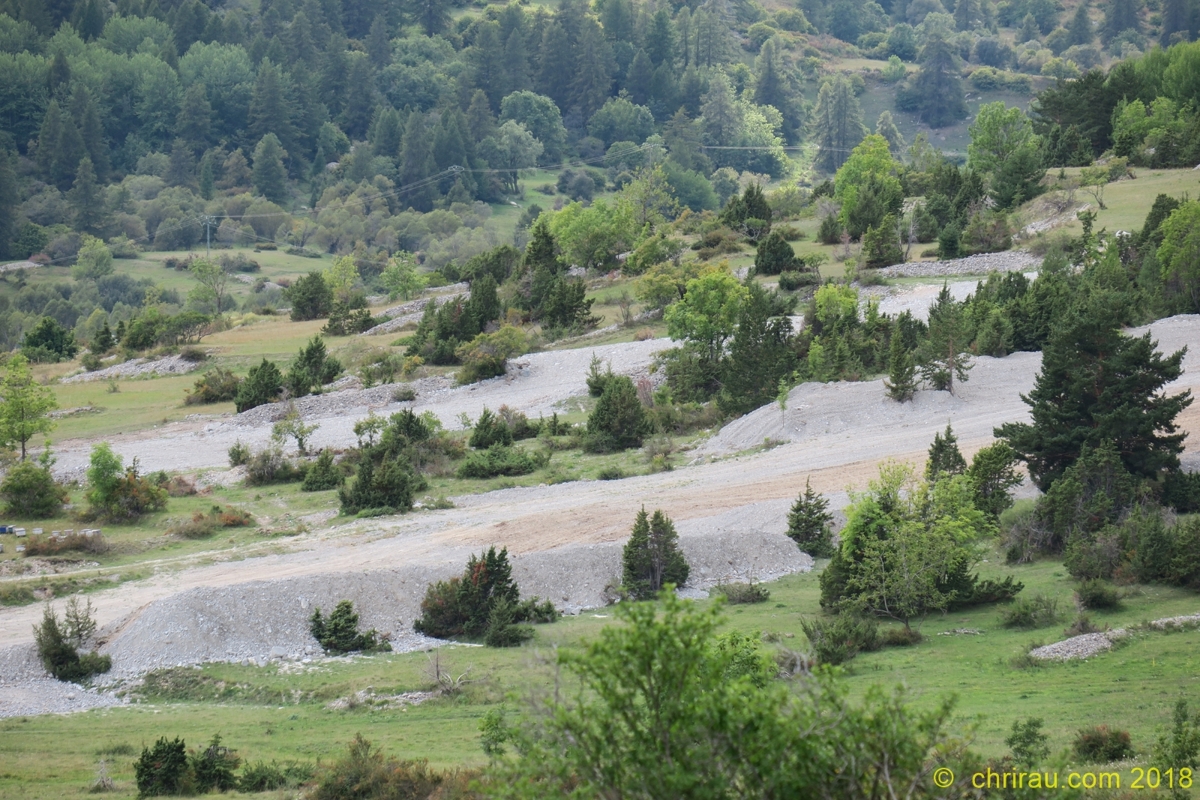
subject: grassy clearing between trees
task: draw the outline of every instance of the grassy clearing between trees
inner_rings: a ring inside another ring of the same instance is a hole
[[[1159,194],[1177,197],[1187,194],[1194,197],[1200,194],[1200,173],[1190,169],[1154,169],[1134,167],[1132,171],[1138,177],[1118,181],[1107,185],[1103,196],[1106,209],[1097,211],[1097,218],[1094,224],[1094,230],[1106,229],[1110,232],[1140,230],[1145,221],[1147,212]],[[1076,193],[1076,204],[1090,203],[1096,212],[1094,199],[1082,190]],[[1077,236],[1081,229],[1080,223],[1075,219],[1061,229]],[[1078,177],[1080,168],[1065,169],[1067,176]],[[1058,172],[1051,169],[1047,177],[1051,187]]]
[[[113,797],[133,797],[132,762],[142,747],[163,735],[183,737],[193,747],[217,733],[246,760],[330,761],[358,731],[391,754],[404,758],[426,758],[437,768],[484,764],[478,740],[478,725],[484,714],[504,701],[514,711],[531,692],[552,690],[551,648],[577,649],[611,621],[609,612],[600,609],[538,628],[534,642],[522,648],[500,649],[451,646],[441,649],[442,664],[458,674],[470,667],[471,682],[458,697],[431,699],[417,706],[329,709],[328,703],[369,688],[378,696],[431,689],[426,653],[386,654],[311,665],[261,668],[222,664],[173,670],[152,675],[135,706],[68,715],[0,720],[0,741],[8,757],[0,777],[0,795],[52,799],[84,792],[93,777],[99,750],[126,744],[135,752],[105,757],[118,789]],[[1115,649],[1088,660],[1019,669],[1009,663],[1032,643],[1060,641],[1069,619],[1034,632],[1001,628],[1000,605],[927,618],[920,627],[926,639],[915,646],[861,654],[847,666],[845,680],[856,698],[873,685],[908,685],[914,705],[932,707],[948,694],[958,695],[957,713],[963,725],[978,720],[975,749],[986,755],[1001,755],[1013,720],[1042,716],[1053,753],[1066,748],[1080,727],[1108,723],[1128,730],[1140,755],[1148,751],[1177,698],[1200,692],[1200,631],[1138,632]],[[767,585],[772,595],[766,603],[728,607],[726,630],[772,634],[783,648],[802,649],[805,643],[799,620],[819,613],[818,572],[791,576]],[[1153,585],[1127,588],[1121,611],[1091,614],[1094,624],[1120,627],[1200,610],[1196,594]],[[1049,561],[1007,568],[993,555],[981,570],[986,578],[1010,573],[1027,585],[1023,595],[1046,594],[1070,614],[1073,584],[1060,563]],[[937,635],[955,629],[980,630],[982,635]],[[94,734],[99,724],[106,732],[102,742]]]

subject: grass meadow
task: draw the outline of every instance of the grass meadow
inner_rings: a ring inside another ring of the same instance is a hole
[[[534,642],[509,651],[450,644],[437,657],[456,674],[469,670],[470,682],[458,696],[436,698],[415,706],[330,709],[330,702],[366,689],[382,696],[431,689],[430,653],[406,653],[337,659],[306,665],[245,666],[220,664],[170,670],[151,675],[144,686],[126,689],[138,701],[135,705],[68,715],[0,720],[0,796],[18,798],[57,798],[84,794],[102,756],[119,788],[114,797],[134,796],[132,764],[137,752],[161,736],[179,736],[195,747],[217,733],[246,760],[318,762],[336,758],[356,732],[403,758],[426,758],[437,768],[478,765],[486,761],[477,741],[482,715],[501,704],[517,713],[531,697],[552,692],[554,651],[578,648],[612,622],[611,611],[603,608],[539,627]],[[841,670],[852,696],[861,696],[873,685],[906,687],[911,703],[931,707],[948,695],[957,696],[957,723],[975,727],[975,749],[989,756],[1006,752],[1003,741],[1015,719],[1043,717],[1053,752],[1068,748],[1078,728],[1105,723],[1129,730],[1140,756],[1147,754],[1177,698],[1200,696],[1200,631],[1134,633],[1122,646],[1086,661],[1021,668],[1012,663],[1034,643],[1057,641],[1073,613],[1071,582],[1057,561],[1004,568],[993,555],[981,568],[985,575],[1013,574],[1026,584],[1025,594],[1041,593],[1056,599],[1064,615],[1059,624],[1033,632],[1003,629],[995,606],[927,618],[919,627],[926,638],[916,646],[859,655]],[[726,608],[726,629],[769,635],[771,648],[805,648],[801,619],[819,614],[818,572],[790,576],[770,584],[769,602]],[[1179,589],[1128,586],[1121,610],[1091,616],[1099,625],[1132,626],[1162,616],[1197,612],[1197,596]],[[978,635],[940,635],[958,629],[979,631]]]

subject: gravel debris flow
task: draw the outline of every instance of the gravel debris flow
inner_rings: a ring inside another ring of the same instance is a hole
[[[91,372],[85,372],[62,379],[62,383],[67,384],[119,378],[134,378],[152,376],[185,374],[193,371],[201,366],[202,362],[190,361],[177,354],[154,360],[135,358],[120,364]]]
[[[1022,250],[1011,250],[997,253],[978,254],[955,260],[927,262],[912,262],[885,267],[878,270],[879,274],[885,277],[921,277],[963,275],[986,275],[991,272],[1025,271],[1040,266],[1042,259]]]

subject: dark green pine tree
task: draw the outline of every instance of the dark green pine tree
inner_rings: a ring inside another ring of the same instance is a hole
[[[449,2],[445,0],[410,0],[407,6],[408,15],[421,27],[426,36],[434,36],[446,30],[449,26],[451,19],[449,11]]]
[[[623,42],[633,42],[635,37],[635,14],[632,3],[628,0],[607,0],[600,9],[598,15],[606,38],[612,43]]]
[[[250,369],[246,377],[239,386],[235,400],[235,408],[238,413],[275,401],[283,390],[283,377],[277,366],[272,362],[264,358],[261,364]]]
[[[175,186],[191,188],[195,188],[195,157],[191,149],[183,139],[177,138],[173,143],[168,163],[168,167],[164,179],[169,186]]]
[[[351,139],[360,140],[365,137],[374,113],[376,101],[373,77],[368,59],[363,54],[353,56],[349,64],[347,95],[340,118],[341,127]]]
[[[919,116],[922,121],[934,128],[945,127],[965,118],[968,114],[957,58],[951,46],[945,39],[935,35],[928,40],[921,53],[921,67],[913,82],[911,91],[915,92]]]
[[[442,172],[454,166],[468,168],[475,162],[473,145],[468,134],[465,116],[456,108],[452,107],[441,115],[440,124],[436,132],[433,148],[434,161],[437,171]],[[461,185],[461,189],[474,199],[478,188],[474,176],[470,171],[454,174],[447,174],[439,185],[439,190],[446,194],[455,187]]]
[[[97,180],[90,158],[85,157],[79,164],[76,177],[71,189],[67,194],[67,201],[73,212],[76,230],[94,234],[100,233],[107,222],[107,215],[102,188]]]
[[[372,65],[376,70],[380,70],[388,66],[392,60],[392,49],[389,28],[386,18],[383,14],[378,14],[371,25],[365,44],[369,59]]]
[[[798,264],[793,248],[778,231],[773,231],[760,241],[757,247],[754,265],[754,275],[777,275],[784,272],[797,270]]]
[[[1121,333],[1121,304],[1098,290],[1072,307],[1054,329],[1044,347],[1041,368],[1032,391],[1021,399],[1031,408],[1032,423],[1005,423],[994,432],[1015,450],[1039,488],[1045,491],[1079,458],[1084,445],[1097,449],[1105,440],[1113,442],[1127,470],[1134,475],[1151,479],[1178,469],[1185,433],[1179,432],[1175,418],[1193,402],[1189,391],[1169,396],[1162,389],[1182,374],[1183,349],[1164,358],[1148,334],[1132,338]]]
[[[1068,34],[1067,41],[1069,46],[1081,46],[1090,45],[1094,41],[1095,35],[1089,15],[1089,7],[1087,2],[1081,2],[1072,17],[1067,29]]]
[[[904,337],[899,329],[895,329],[892,334],[889,349],[889,359],[888,376],[884,381],[884,386],[890,398],[902,403],[912,399],[917,389],[916,370],[912,352],[905,346]]]
[[[586,18],[581,28],[570,86],[571,105],[579,108],[585,120],[589,119],[605,102],[611,94],[614,73],[616,68],[611,46],[604,38],[598,24],[592,18]]]
[[[954,7],[954,15],[956,26],[959,31],[969,31],[978,26],[983,20],[982,10],[980,0],[956,0]]]
[[[569,107],[570,81],[574,61],[571,43],[566,31],[558,21],[553,21],[544,27],[540,46],[538,50],[539,58],[537,77],[535,82],[538,93],[551,98],[560,109]]]
[[[208,25],[211,14],[206,5],[200,0],[187,0],[179,5],[169,17],[174,33],[174,42],[177,54],[185,54],[192,45],[201,40]]]
[[[690,568],[678,546],[678,535],[671,520],[661,511],[656,510],[651,518],[643,508],[638,514],[629,540],[623,550],[623,587],[633,600],[649,600],[655,598],[666,583],[680,586],[686,583]]]
[[[862,253],[865,266],[869,269],[877,269],[904,262],[904,255],[897,233],[897,221],[895,215],[887,214],[877,226],[870,226],[862,236]]]
[[[248,116],[248,130],[251,140],[256,141],[269,134],[275,134],[283,148],[290,151],[295,149],[296,132],[293,122],[293,111],[290,101],[285,77],[280,68],[265,58],[261,63],[257,76]]]
[[[399,169],[399,180],[402,185],[415,184],[429,177],[437,172],[433,152],[433,143],[426,116],[418,112],[414,112],[409,116],[401,147]],[[436,198],[434,185],[427,184],[407,190],[402,197],[404,203],[419,211],[430,211]]]
[[[949,422],[944,433],[935,434],[935,438],[928,451],[928,457],[924,473],[926,481],[933,483],[943,476],[950,476],[963,474],[967,467],[966,463],[958,447],[956,438]]]
[[[685,70],[679,82],[678,90],[679,100],[689,117],[693,119],[699,118],[703,95],[707,92],[707,84],[693,64]]]
[[[321,100],[329,110],[331,116],[336,117],[342,112],[346,104],[349,81],[349,59],[346,48],[346,41],[338,35],[330,39],[329,45],[325,51],[321,62],[319,83]]]
[[[503,56],[503,70],[506,95],[531,88],[531,82],[529,72],[529,61],[524,32],[518,29],[510,33],[506,41]]]
[[[782,115],[784,123],[784,138],[790,143],[798,140],[803,121],[800,115],[800,108],[795,90],[785,72],[783,62],[774,40],[770,39],[763,44],[756,62],[756,67],[753,98],[756,104],[773,106]]]
[[[316,43],[312,22],[307,14],[302,10],[295,15],[291,24],[284,33],[284,37],[289,58],[289,64],[296,64],[301,63],[315,66],[318,62],[320,51]]]
[[[1172,38],[1174,34],[1179,33],[1186,37],[1190,28],[1193,15],[1197,13],[1189,0],[1163,0],[1160,43],[1165,48],[1172,44]]]
[[[347,38],[362,40],[368,36],[372,22],[382,13],[386,11],[387,3],[383,0],[341,0],[342,11],[341,16]]]
[[[51,62],[47,80],[48,87],[52,95],[56,97],[61,97],[65,100],[65,94],[70,86],[72,72],[65,52],[60,49],[55,54]]]
[[[650,95],[648,104],[656,120],[663,120],[670,119],[674,112],[680,108],[678,85],[673,67],[665,63],[655,68],[650,85]]]
[[[0,258],[9,258],[12,254],[12,242],[17,230],[18,207],[20,200],[17,177],[14,167],[15,156],[7,149],[0,147]]]
[[[78,130],[70,116],[64,113],[56,100],[51,100],[44,116],[38,139],[38,164],[49,182],[55,185],[61,190],[67,190],[73,181],[80,161],[85,154],[83,142]]]
[[[500,39],[500,29],[498,23],[491,21],[484,21],[476,24],[474,42],[469,51],[469,61],[471,65],[475,85],[485,93],[492,109],[498,109],[505,94],[507,79],[505,69],[504,44]]]
[[[1142,5],[1140,0],[1109,0],[1105,10],[1105,18],[1101,30],[1101,37],[1106,45],[1126,30],[1131,30],[1139,34],[1141,30],[1140,13]]]
[[[924,380],[937,390],[943,390],[953,394],[955,380],[966,383],[971,365],[969,350],[970,337],[963,304],[954,300],[945,283],[935,302],[930,308],[928,336],[918,351],[918,365]]]
[[[718,400],[721,410],[728,415],[743,414],[772,402],[778,393],[780,381],[793,373],[796,367],[796,359],[792,344],[792,327],[788,318],[780,313],[783,309],[777,294],[768,292],[754,281],[747,283],[748,292],[738,312],[737,325],[729,347],[729,356],[722,361],[721,380],[722,390]]]
[[[197,82],[185,90],[176,122],[176,131],[196,152],[202,152],[208,148],[212,142],[212,130],[213,110],[207,96],[206,88],[202,82]]]
[[[843,75],[837,75],[821,85],[813,115],[813,124],[816,142],[819,148],[815,165],[827,172],[836,172],[849,157],[850,152],[867,136],[867,130],[862,121],[862,113],[849,81]]]
[[[207,152],[201,160],[198,177],[198,191],[201,197],[206,200],[210,200],[214,197],[215,181],[214,176],[213,157]]]
[[[494,133],[496,126],[496,120],[486,95],[482,90],[476,89],[472,95],[471,101],[466,113],[466,130],[472,141],[477,144]]]
[[[385,103],[378,107],[377,116],[371,130],[370,140],[374,153],[388,158],[395,159],[399,157],[404,130],[400,113],[389,104]]]
[[[654,66],[665,64],[673,67],[677,45],[677,37],[675,28],[667,8],[661,7],[655,12],[646,35],[644,47]]]
[[[812,490],[810,479],[806,479],[805,491],[798,496],[789,513],[787,535],[795,541],[800,549],[815,558],[831,557],[835,550],[832,540],[832,528],[833,516],[828,510],[828,502],[824,496]]]
[[[101,36],[106,22],[103,8],[98,0],[85,0],[77,6],[75,27],[79,35],[85,41],[90,42]]]
[[[110,152],[96,103],[86,88],[81,83],[76,89],[72,97],[72,113],[78,125],[85,152],[92,161],[97,180],[103,183],[107,181],[111,167]]]
[[[289,197],[287,182],[287,174],[284,164],[286,154],[277,136],[273,133],[268,133],[259,142],[254,151],[252,174],[252,182],[256,192],[271,201],[280,204],[286,204]]]
[[[1015,41],[1019,44],[1032,41],[1036,42],[1040,41],[1040,30],[1038,26],[1037,21],[1033,14],[1029,13],[1024,17]]]
[[[649,57],[643,49],[639,49],[635,54],[631,62],[624,81],[624,88],[628,92],[630,100],[637,105],[648,105],[651,97],[651,85],[654,74],[654,67]]]

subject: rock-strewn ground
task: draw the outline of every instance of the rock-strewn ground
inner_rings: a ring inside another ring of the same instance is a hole
[[[62,383],[73,383],[106,380],[114,378],[134,378],[152,376],[185,374],[199,368],[204,362],[186,360],[177,354],[154,360],[135,358],[120,364],[91,372],[86,372],[62,379]]]

